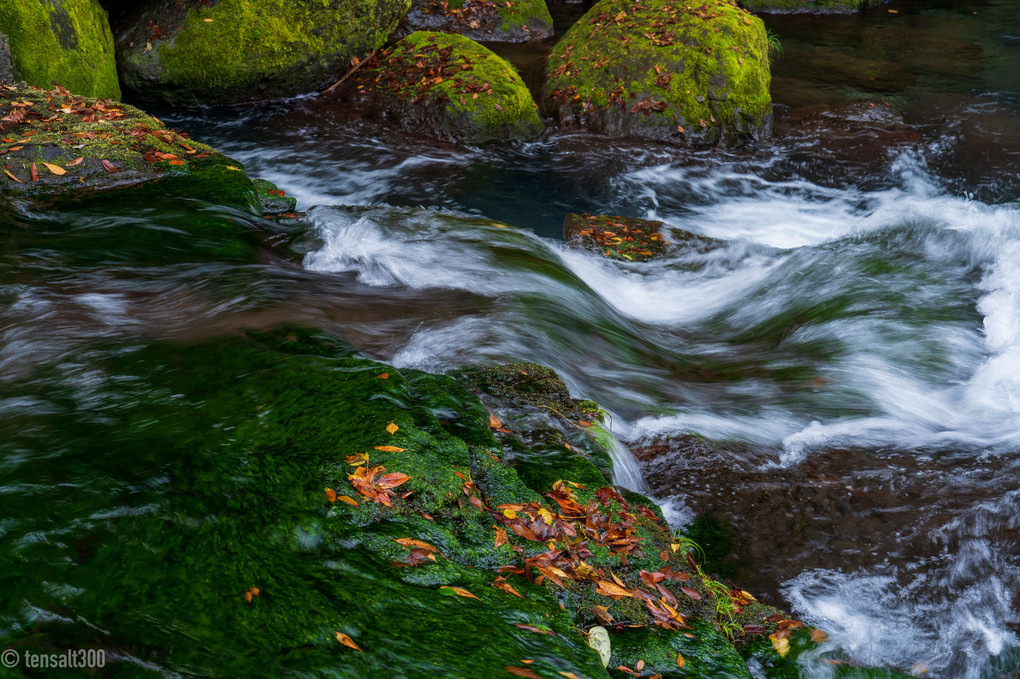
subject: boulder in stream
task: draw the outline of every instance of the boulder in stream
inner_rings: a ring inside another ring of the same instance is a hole
[[[762,21],[725,0],[671,2],[666,0],[602,0],[571,28],[552,51],[547,68],[547,103],[556,110],[562,125],[583,127],[609,136],[649,138],[682,145],[735,144],[766,136],[771,132],[772,116],[768,41]]]
[[[383,120],[405,130],[435,139],[457,143],[480,143],[498,140],[532,139],[543,131],[536,103],[519,75],[510,64],[486,48],[460,35],[431,32],[416,32],[380,53],[358,72],[341,95],[342,101],[367,118]]]
[[[571,213],[564,220],[564,239],[568,244],[598,253],[608,258],[629,261],[643,262],[667,256],[681,247],[698,252],[704,252],[722,245],[723,241],[698,235],[681,229],[670,227],[660,221],[618,216]]]
[[[140,99],[185,106],[237,103],[290,96],[322,89],[334,82],[353,64],[380,46],[410,7],[410,0],[330,0],[223,0],[217,3],[142,1],[125,21],[116,38],[117,52],[124,88]]]
[[[63,88],[45,90],[25,85],[0,85],[0,194],[9,198],[45,201],[63,197],[78,198],[101,190],[151,185],[162,194],[206,199],[224,205],[253,209],[256,202],[252,184],[239,164],[210,147],[194,141],[134,107],[104,99],[80,97]]]
[[[412,7],[403,24],[406,33],[422,30],[461,34],[479,42],[519,43],[545,40],[553,36],[553,22],[545,0],[504,0],[497,2],[490,0],[412,0]]]
[[[51,87],[55,82],[79,95],[119,98],[120,94],[112,34],[106,13],[97,0],[51,0],[44,2],[33,0],[13,0],[0,3],[0,80],[19,80],[41,87]]]

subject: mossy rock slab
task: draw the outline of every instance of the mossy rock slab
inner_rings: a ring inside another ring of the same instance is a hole
[[[535,101],[519,75],[510,64],[486,48],[463,36],[433,32],[415,32],[379,54],[357,74],[343,95],[342,103],[349,103],[365,117],[383,120],[409,132],[447,142],[476,144],[498,140],[523,140],[537,137],[544,129]]]
[[[120,98],[113,38],[106,13],[97,0],[12,0],[0,3],[0,44],[7,43],[9,50],[11,79],[21,80],[36,86],[49,87],[55,82],[77,94],[97,97]],[[0,55],[0,79],[3,79],[3,59]]]
[[[108,189],[140,188],[157,190],[160,194],[202,199],[222,205],[254,210],[256,200],[252,185],[239,163],[175,130],[168,129],[158,120],[131,106],[102,99],[79,97],[64,89],[44,90],[25,85],[0,87],[0,114],[3,118],[3,130],[0,138],[0,195],[13,199],[44,203],[56,199],[80,199]]]
[[[296,198],[289,196],[275,184],[265,179],[258,178],[252,182],[257,195],[262,214],[266,216],[279,216],[295,212],[297,203]]]
[[[564,220],[564,239],[568,244],[598,253],[607,258],[625,261],[644,262],[664,257],[681,249],[698,252],[705,252],[723,245],[724,241],[706,237],[668,226],[660,221],[608,215],[594,215],[587,213],[570,213]]]
[[[553,22],[545,0],[506,0],[499,2],[488,0],[414,0],[403,26],[408,33],[421,30],[460,34],[479,42],[519,43],[545,40],[553,37]]]
[[[124,88],[139,99],[183,106],[229,104],[284,97],[323,89],[337,79],[355,62],[381,46],[410,7],[410,0],[219,0],[215,2],[168,2],[149,0],[140,4],[116,36],[117,56]]]
[[[767,37],[762,21],[726,0],[684,1],[658,0],[602,0],[568,31],[551,53],[547,69],[547,105],[556,111],[562,125],[583,127],[609,136],[649,138],[680,145],[738,144],[770,135],[772,118]]]

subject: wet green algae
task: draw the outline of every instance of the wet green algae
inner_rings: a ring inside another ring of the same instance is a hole
[[[219,0],[213,6],[149,2],[116,41],[124,87],[140,98],[184,106],[234,103],[294,95],[322,89],[339,79],[352,63],[379,48],[410,7],[410,0]],[[148,22],[155,21],[160,33],[154,36]]]
[[[410,35],[386,50],[359,72],[352,84],[356,99],[383,110],[385,117],[399,127],[438,139],[461,143],[480,143],[504,139],[530,139],[541,133],[544,127],[531,94],[519,75],[510,64],[486,48],[461,35],[421,31]]]
[[[728,0],[686,0],[678,4],[667,0],[602,0],[568,31],[552,51],[547,68],[547,104],[557,112],[562,124],[586,127],[594,131],[615,136],[638,136],[684,145],[735,144],[770,134],[772,117],[767,38],[763,23]]]
[[[689,669],[664,676],[720,676],[695,672],[701,662],[747,677],[730,644],[715,628],[712,595],[696,576],[688,583],[706,597],[698,602],[676,591],[694,629],[673,632],[642,627],[640,644],[627,624],[649,625],[648,614],[630,598],[612,599],[596,593],[592,581],[555,583],[504,571],[505,583],[522,596],[500,587],[498,568],[546,553],[549,545],[516,535],[498,504],[557,506],[524,483],[493,434],[485,407],[451,378],[394,368],[358,358],[330,338],[294,331],[192,344],[160,344],[112,357],[102,367],[107,380],[91,405],[71,406],[70,393],[37,394],[53,406],[3,443],[10,450],[22,449],[39,435],[64,453],[58,469],[45,463],[8,470],[6,481],[41,490],[89,468],[88,480],[77,491],[50,497],[51,513],[38,513],[34,492],[9,506],[8,516],[26,531],[53,531],[55,516],[74,522],[68,541],[24,541],[2,555],[0,610],[5,644],[34,649],[114,647],[136,659],[113,664],[114,675],[153,676],[166,671],[236,677],[257,667],[266,674],[325,671],[331,676],[509,676],[506,666],[528,667],[540,676],[607,677],[582,630],[596,621],[591,607],[604,605],[621,627],[613,636],[621,665],[655,648],[687,648]],[[671,566],[690,569],[683,550],[671,551],[670,536],[657,513],[631,504],[614,492],[570,486],[571,495],[620,521],[630,514],[641,551],[632,551],[626,567],[617,553],[595,542],[585,562],[637,588],[639,570]],[[370,465],[407,475],[388,506],[371,501],[350,484],[353,473]],[[397,541],[408,537],[435,549],[421,554]],[[326,487],[359,503],[330,502]],[[350,636],[361,652],[338,643],[337,632]],[[368,454],[367,464],[349,464],[348,455]],[[508,531],[508,539],[497,547],[498,528]],[[29,396],[29,382],[9,392]],[[36,609],[61,613],[39,619]]]
[[[48,2],[33,0],[13,0],[0,3],[0,31],[9,41],[14,76],[33,85],[48,88],[57,83],[77,94],[85,96],[120,98],[113,39],[106,13],[97,0],[55,0]]]
[[[107,100],[76,96],[65,90],[46,90],[20,85],[0,90],[0,110],[4,119],[0,124],[0,192],[9,198],[43,202],[59,199],[81,199],[102,190],[128,188],[209,201],[255,211],[256,199],[253,187],[240,164],[208,146],[195,141],[132,106]]]

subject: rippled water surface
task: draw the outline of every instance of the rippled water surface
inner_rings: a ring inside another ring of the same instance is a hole
[[[767,21],[786,49],[775,65],[776,139],[758,148],[708,154],[559,133],[510,148],[444,149],[358,127],[307,99],[248,114],[167,114],[168,122],[218,147],[297,197],[306,216],[279,224],[187,200],[4,214],[0,260],[0,583],[0,635],[18,637],[47,624],[77,630],[91,623],[68,617],[67,602],[90,594],[59,565],[107,534],[122,516],[156,531],[143,517],[170,510],[209,521],[208,506],[181,489],[230,474],[200,457],[193,485],[180,485],[179,449],[159,450],[164,438],[238,426],[229,415],[183,404],[171,354],[154,347],[203,345],[253,329],[306,326],[337,333],[367,355],[432,372],[519,359],[555,367],[578,397],[595,399],[613,414],[613,430],[635,453],[620,482],[649,487],[678,524],[695,524],[718,566],[742,584],[823,628],[859,661],[946,678],[1020,677],[1020,112],[1020,8],[1012,0],[889,4],[858,17],[774,17]],[[562,243],[562,217],[577,210],[647,217],[722,241],[705,253],[679,249],[654,264],[616,263]],[[136,654],[113,638],[111,652],[169,677],[182,670]],[[146,621],[144,606],[128,596],[132,620]],[[869,119],[871,105],[904,118]]]

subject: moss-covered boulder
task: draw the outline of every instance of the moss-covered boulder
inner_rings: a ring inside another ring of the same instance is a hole
[[[505,0],[501,2],[492,2],[488,0],[412,0],[412,7],[402,26],[408,33],[423,30],[460,34],[479,42],[502,42],[517,43],[545,40],[553,36],[553,22],[545,0]]]
[[[409,9],[411,0],[221,0],[217,3],[148,1],[140,4],[116,35],[118,61],[125,90],[142,100],[155,100],[182,106],[236,103],[289,96],[322,89],[337,80],[352,64],[379,47]]]
[[[562,125],[583,127],[606,135],[650,138],[682,145],[736,144],[770,134],[772,118],[768,43],[762,22],[728,0],[602,0],[568,31],[551,53],[547,68],[547,103],[557,112]]]
[[[0,3],[0,79],[3,79],[5,47],[9,47],[11,77],[41,87],[49,87],[57,83],[75,93],[86,96],[120,98],[113,39],[106,13],[97,0],[16,0]]]
[[[660,221],[608,215],[595,215],[587,213],[570,213],[564,220],[564,239],[570,245],[598,253],[607,258],[625,261],[645,262],[676,254],[682,251],[689,253],[703,253],[723,245],[724,241],[699,235],[677,228],[668,226]]]
[[[268,217],[280,216],[292,213],[296,210],[297,200],[293,197],[287,196],[285,190],[281,189],[275,184],[265,179],[260,178],[253,181],[253,186],[256,192],[262,214]]]
[[[383,120],[405,130],[435,139],[458,143],[481,143],[496,140],[532,139],[544,130],[536,103],[520,77],[511,65],[486,48],[460,35],[431,32],[416,32],[379,54],[359,72],[341,95],[342,102],[369,118]]]
[[[169,129],[160,121],[131,106],[102,99],[79,97],[62,88],[48,90],[23,85],[0,87],[0,196],[36,202],[64,198],[80,198],[101,190],[131,187],[148,187],[162,194],[205,199],[219,204],[254,210],[257,203],[252,185],[239,163],[175,130]]]

